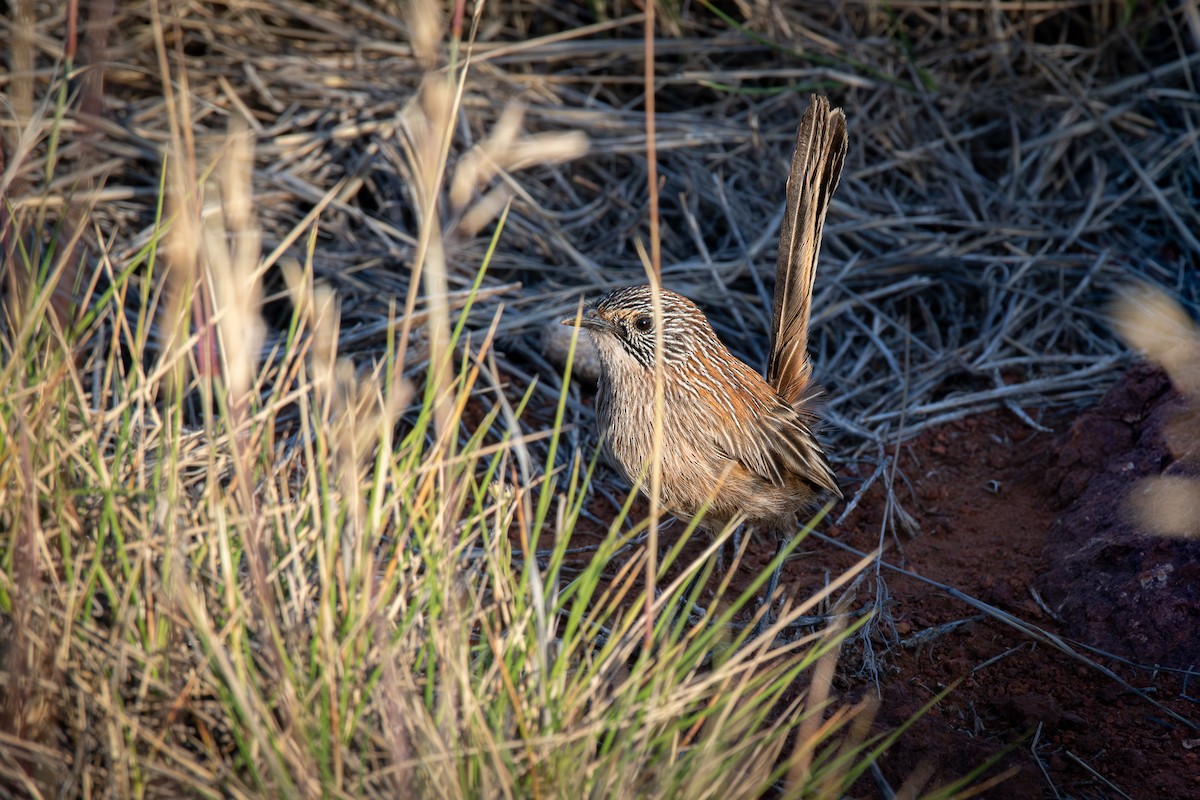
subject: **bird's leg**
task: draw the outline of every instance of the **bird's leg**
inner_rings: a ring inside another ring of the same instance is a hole
[[[720,546],[717,552],[717,570],[723,574],[726,570],[726,561],[727,547],[732,546],[732,557],[728,562],[730,567],[737,563],[738,555],[740,551],[742,533],[745,527],[745,523],[737,526],[733,531],[730,539],[725,540]]]
[[[785,560],[779,560],[769,579],[765,592],[760,602],[760,606],[765,605],[766,607],[752,631],[749,639],[757,638],[775,619],[771,608],[776,590],[777,590]],[[777,560],[789,543],[789,538],[779,537],[778,543],[773,560]]]
[[[677,603],[675,612],[669,627],[674,628],[681,616],[687,616],[690,620],[690,611],[692,610],[691,597],[696,588],[698,582],[703,574],[703,570],[698,570],[687,583]],[[705,609],[699,609],[703,612]]]

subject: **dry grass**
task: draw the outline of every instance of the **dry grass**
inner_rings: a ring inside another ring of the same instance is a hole
[[[531,765],[589,763],[595,735],[647,704],[646,740],[603,746],[614,757],[591,775],[596,792],[638,793],[629,765],[675,789],[722,790],[722,772],[685,774],[687,745],[732,749],[763,785],[783,786],[785,753],[793,662],[775,653],[708,663],[724,634],[692,634],[681,671],[647,672],[645,687],[620,682],[633,650],[617,603],[587,630],[611,643],[599,652],[559,652],[551,621],[594,606],[557,597],[559,574],[591,576],[596,606],[614,577],[566,563],[566,533],[577,516],[614,528],[597,556],[637,553],[621,487],[583,478],[594,444],[587,407],[540,353],[542,328],[605,287],[645,280],[639,247],[649,231],[641,16],[633,5],[501,3],[408,20],[391,3],[185,2],[21,3],[3,24],[12,59],[0,82],[3,140],[0,530],[4,531],[6,785],[28,794],[53,785],[67,753],[75,792],[210,793],[385,793],[414,780],[428,791],[570,793]],[[822,90],[849,113],[852,151],[831,214],[815,306],[813,356],[829,394],[830,439],[853,491],[901,482],[890,453],[902,437],[952,418],[1003,405],[1036,427],[1046,407],[1093,399],[1128,357],[1102,311],[1114,288],[1134,278],[1163,289],[1194,311],[1200,299],[1200,161],[1196,3],[1146,7],[1101,3],[905,3],[827,11],[786,2],[658,8],[656,141],[663,284],[704,302],[725,341],[750,363],[762,363],[786,159],[806,93]],[[717,684],[760,698],[733,728],[759,748],[695,736],[710,712],[736,717],[735,692],[711,707]],[[528,713],[555,690],[569,697],[570,727]],[[424,680],[411,664],[450,664],[459,682]],[[462,746],[479,757],[473,774],[448,756]],[[792,790],[818,792],[829,784],[793,777]],[[618,579],[647,566],[633,555]],[[617,690],[611,717],[596,708]],[[539,547],[543,525],[561,537]],[[832,750],[817,765],[845,764]]]
[[[1001,4],[988,15],[965,3],[944,9],[903,2],[886,14],[862,10],[825,18],[785,6],[751,15],[743,34],[704,9],[663,20],[671,35],[658,43],[664,282],[710,304],[728,341],[751,361],[760,361],[770,285],[763,285],[781,205],[785,155],[805,92],[820,87],[848,110],[853,137],[847,175],[834,204],[817,304],[815,358],[831,394],[834,435],[877,446],[894,438],[903,418],[908,431],[997,404],[1032,408],[1096,395],[1121,352],[1098,310],[1113,285],[1132,273],[1196,301],[1181,267],[1196,258],[1196,136],[1189,85],[1198,63],[1182,14],[1123,18],[1116,6],[1080,2],[1035,9]],[[313,269],[344,298],[345,347],[368,355],[382,352],[389,302],[408,296],[408,273],[418,242],[414,181],[403,154],[403,108],[423,78],[402,18],[381,8],[279,2],[266,6],[177,4],[162,7],[168,57],[188,67],[188,88],[198,107],[189,136],[222,135],[230,118],[241,118],[256,136],[256,200],[268,247],[265,270],[287,251],[303,259],[306,219],[321,213]],[[641,114],[639,15],[601,21],[517,4],[484,7],[452,155],[483,141],[520,102],[527,132],[587,134],[590,151],[564,165],[512,172],[520,163],[503,164],[486,186],[515,196],[502,247],[494,258],[471,321],[483,327],[501,300],[507,308],[496,332],[518,387],[536,368],[540,327],[604,286],[643,280],[635,240],[645,237],[645,123]],[[94,220],[117,260],[150,237],[167,118],[146,6],[119,5],[107,51],[106,120],[59,152],[63,161],[90,147],[99,174],[111,174]],[[444,211],[449,286],[460,291],[470,286],[491,233],[476,217],[463,229],[465,188]],[[17,207],[63,204],[76,182],[62,179],[40,191],[14,195]],[[39,16],[48,41],[62,34],[62,20]]]

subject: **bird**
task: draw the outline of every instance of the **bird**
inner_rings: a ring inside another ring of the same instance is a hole
[[[799,124],[786,187],[786,204],[780,232],[766,377],[728,352],[699,306],[679,293],[660,288],[661,316],[656,319],[651,285],[624,287],[610,291],[561,323],[580,326],[593,341],[600,365],[595,408],[599,431],[606,457],[629,482],[649,494],[648,465],[655,449],[656,375],[661,375],[662,400],[660,506],[685,523],[704,511],[699,526],[716,533],[741,514],[752,529],[773,532],[782,549],[802,522],[829,497],[843,497],[834,471],[817,437],[821,390],[812,379],[813,365],[807,350],[813,290],[825,216],[840,178],[847,151],[846,114],[815,95]],[[773,596],[783,563],[773,573],[765,598]],[[661,373],[657,372],[656,343],[661,343]]]

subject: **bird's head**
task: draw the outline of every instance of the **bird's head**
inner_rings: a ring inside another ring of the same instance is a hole
[[[657,335],[652,290],[649,284],[618,289],[607,293],[585,308],[579,323],[589,334],[595,344],[605,370],[640,369],[654,370]],[[705,316],[693,302],[671,290],[661,289],[663,362],[665,368],[683,365],[699,348],[721,346]],[[563,325],[576,325],[576,318],[572,316],[561,320]]]

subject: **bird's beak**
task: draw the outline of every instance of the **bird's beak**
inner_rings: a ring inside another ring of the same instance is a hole
[[[589,307],[584,309],[582,316],[578,322],[579,326],[584,329],[600,331],[614,331],[616,326],[598,315],[594,308]],[[576,326],[577,317],[573,315],[560,320],[561,324],[569,326]]]

